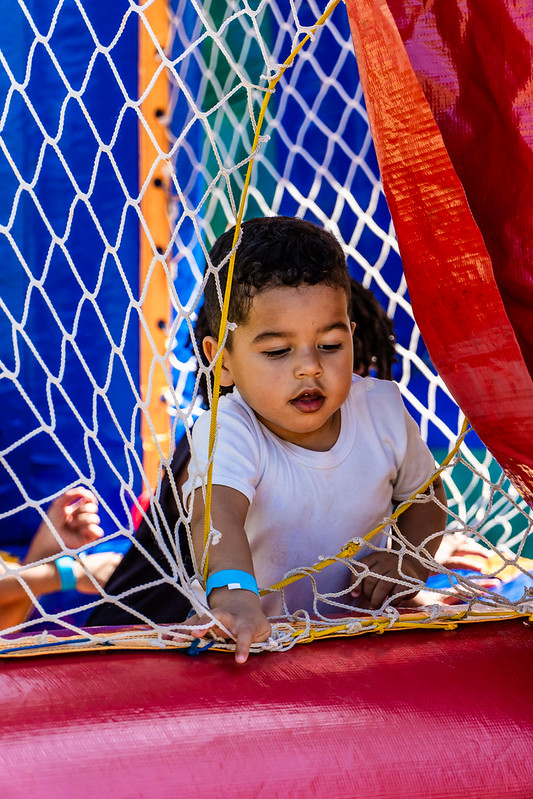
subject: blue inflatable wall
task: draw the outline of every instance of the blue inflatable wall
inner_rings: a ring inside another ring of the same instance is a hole
[[[39,519],[35,511],[21,509],[27,501],[42,502],[69,483],[94,484],[102,498],[102,519],[108,532],[125,516],[126,498],[120,498],[118,472],[128,480],[134,493],[142,487],[133,462],[139,452],[138,419],[134,413],[139,368],[138,315],[132,309],[132,298],[138,297],[138,213],[131,202],[138,194],[138,118],[127,98],[137,98],[137,14],[128,15],[123,32],[113,43],[130,5],[124,0],[108,3],[86,0],[83,16],[74,2],[55,3],[27,0],[28,17],[17,3],[1,0],[0,52],[0,367],[3,378],[0,382],[0,548],[15,549],[28,541]]]

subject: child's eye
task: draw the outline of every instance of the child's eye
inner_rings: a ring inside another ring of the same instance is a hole
[[[282,357],[289,352],[289,348],[282,348],[284,349],[280,349],[272,351],[266,351],[265,350],[264,355],[269,358],[278,358]]]
[[[325,344],[319,345],[319,349],[320,349],[327,352],[331,351],[335,351],[341,349],[343,345],[340,343],[336,343],[334,344]]]

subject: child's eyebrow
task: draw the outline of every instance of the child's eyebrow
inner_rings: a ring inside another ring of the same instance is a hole
[[[265,331],[255,336],[253,340],[252,339],[252,344],[259,343],[266,339],[275,338],[290,338],[292,334],[288,332],[282,331]]]
[[[268,331],[268,330],[260,333],[255,336],[252,341],[252,344],[259,343],[267,339],[274,338],[290,338],[295,335],[294,331]],[[338,329],[344,332],[349,331],[349,326],[343,321],[337,321],[316,330],[316,334],[324,334]]]

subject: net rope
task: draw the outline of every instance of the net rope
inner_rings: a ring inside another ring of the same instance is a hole
[[[168,584],[188,598],[196,611],[206,611],[193,586],[200,575],[188,574],[173,527],[159,510],[164,468],[182,525],[188,528],[191,519],[170,468],[172,459],[160,448],[148,405],[156,364],[169,374],[165,395],[173,441],[185,435],[191,447],[190,427],[203,410],[199,392],[200,380],[213,371],[202,364],[194,330],[205,281],[203,267],[216,236],[244,217],[283,214],[302,216],[322,224],[342,242],[352,274],[376,295],[395,324],[397,361],[394,375],[407,406],[435,454],[448,497],[447,539],[459,533],[483,545],[490,555],[484,564],[485,578],[505,582],[520,575],[525,579],[520,596],[509,599],[503,590],[482,588],[477,581],[428,558],[422,547],[415,554],[450,582],[426,590],[426,604],[413,610],[386,605],[376,611],[354,611],[348,589],[335,595],[319,595],[315,575],[330,563],[341,564],[353,582],[363,576],[356,557],[360,540],[290,573],[273,589],[281,593],[286,615],[274,622],[271,640],[253,648],[279,650],[329,635],[352,635],[421,626],[450,628],[458,623],[531,614],[532,513],[472,431],[462,441],[465,420],[431,364],[411,311],[393,227],[384,200],[343,4],[289,1],[216,3],[176,0],[167,6],[170,40],[159,41],[144,7],[124,4],[111,36],[100,39],[90,3],[73,2],[78,23],[92,43],[84,74],[77,84],[69,78],[55,49],[66,7],[60,1],[44,23],[30,4],[17,3],[28,33],[21,67],[0,47],[0,62],[5,74],[0,121],[0,147],[14,182],[8,213],[2,213],[0,233],[20,272],[25,298],[18,309],[0,295],[0,308],[11,334],[13,354],[2,359],[2,374],[28,413],[31,425],[0,450],[2,469],[13,487],[13,502],[0,513],[6,526],[30,508],[55,540],[58,552],[73,556],[96,592],[77,596],[68,611],[49,605],[24,578],[34,566],[54,563],[55,553],[26,564],[2,555],[0,581],[15,577],[35,607],[30,616],[0,633],[0,654],[29,654],[106,645],[143,648],[190,647],[187,624],[164,625],[135,610],[136,625],[109,632],[84,627],[77,619],[105,601],[127,609],[130,592],[112,597],[92,574],[86,557],[96,550],[92,543],[67,548],[45,512],[49,503],[80,483],[94,490],[106,517],[104,550],[137,548],[158,573],[146,590]],[[13,464],[17,449],[38,444],[44,434],[58,450],[69,475],[53,491],[38,494]],[[130,26],[141,26],[151,39],[159,64],[142,96],[124,78],[117,54]],[[129,113],[147,133],[153,145],[153,167],[136,190],[122,173],[121,134]],[[161,267],[167,272],[172,312],[163,353],[158,349],[143,314],[143,303],[153,275]],[[164,247],[153,235],[139,205],[161,164],[168,178],[171,235]],[[103,136],[86,99],[94,72],[103,59],[118,88],[118,112]],[[154,254],[143,286],[135,287],[120,254],[132,212]],[[124,344],[130,319],[136,320],[153,347],[154,361],[143,398],[134,366],[125,354]],[[148,508],[138,499],[140,481],[147,482],[136,431],[140,413],[147,418],[162,460],[157,482],[148,489]],[[72,166],[66,143],[73,103],[82,115],[93,153],[85,184]],[[38,270],[28,258],[18,223],[24,202],[31,201],[50,241]],[[44,356],[29,334],[27,321],[37,294],[44,304],[60,338],[59,357]],[[70,190],[61,227],[51,220],[41,185],[52,153]],[[57,117],[52,125],[35,102],[33,83],[42,51],[57,73]],[[34,125],[37,154],[32,170],[22,165],[11,145],[14,108],[21,102]],[[80,272],[73,244],[80,207],[93,224],[99,247],[90,279]],[[66,317],[47,291],[58,254],[78,289],[73,309]],[[97,373],[79,342],[88,305],[101,327],[106,345],[103,368]],[[108,164],[121,196],[113,236],[95,199],[104,164]],[[125,315],[120,326],[101,309],[110,262],[123,291]],[[288,612],[284,589],[296,579],[310,582],[315,595],[313,611]],[[169,84],[169,105],[154,121],[146,118],[141,105],[158,77],[164,74]],[[69,393],[65,378],[72,356],[81,368],[91,398],[82,412]],[[28,350],[39,366],[46,413],[25,384],[22,349]],[[132,511],[147,522],[163,556],[159,561],[135,538]],[[81,432],[76,442],[63,436],[55,414],[58,396],[75,418]],[[111,388],[119,374],[132,398],[129,418],[118,414]],[[100,486],[97,458],[118,486],[115,503]],[[402,540],[394,516],[385,521],[402,557],[413,550]],[[163,149],[151,132],[154,123],[169,130],[168,150]],[[232,650],[232,641],[205,639],[198,646]],[[219,351],[227,334],[227,298],[220,297],[223,314]],[[122,451],[119,460],[107,443],[107,425]],[[216,409],[220,363],[217,358],[211,402]],[[412,502],[437,501],[420,490]],[[414,586],[405,578],[406,594]],[[207,513],[207,540],[212,533]],[[74,452],[83,449],[83,462]]]

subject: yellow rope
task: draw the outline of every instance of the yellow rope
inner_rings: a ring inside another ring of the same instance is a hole
[[[232,245],[233,252],[228,265],[228,273],[223,303],[217,347],[219,354],[215,365],[212,398],[208,456],[208,466],[205,503],[204,528],[204,548],[206,552],[204,560],[203,575],[204,583],[208,575],[208,553],[207,548],[211,526],[213,454],[216,430],[222,363],[220,353],[223,343],[227,323],[236,254],[235,250],[240,234],[251,176],[261,131],[269,101],[281,77],[316,30],[324,24],[341,0],[334,0],[319,18],[309,33],[301,40],[281,66],[278,73],[270,82],[265,92],[256,127],[252,148],[252,155],[249,161],[238,211]],[[441,465],[432,476],[409,500],[398,507],[388,520],[367,534],[361,541],[368,541],[387,526],[388,522],[396,519],[412,505],[418,495],[424,493],[430,485],[448,464],[457,452],[469,428],[468,422],[465,418],[461,432],[453,448]],[[340,559],[352,558],[361,547],[362,543],[349,542],[334,558],[326,559],[280,582],[260,591],[261,596],[283,588],[309,574],[318,572]]]
[[[315,640],[332,637],[352,637],[370,633],[381,634],[391,631],[422,629],[441,630],[448,631],[457,629],[460,625],[509,620],[522,618],[531,621],[532,619],[530,612],[511,610],[471,611],[461,610],[448,616],[428,621],[429,613],[403,614],[393,622],[385,617],[362,619],[352,619],[348,622],[322,628],[311,627],[308,631],[295,627],[289,634],[299,644],[311,643]],[[357,630],[354,626],[354,620],[360,623]]]
[[[318,28],[322,26],[341,0],[334,0],[319,18],[308,34],[301,40],[281,66],[277,75],[272,79],[267,87],[259,115],[252,147],[252,155],[249,161],[237,217],[233,242],[233,248],[235,248],[239,238],[255,155],[259,140],[261,130],[269,101],[279,80],[301,50]],[[219,354],[215,365],[211,412],[211,418],[208,455],[208,467],[206,491],[204,525],[204,550],[206,549],[209,537],[212,499],[212,480],[213,464],[212,460],[215,438],[222,363],[222,359]],[[218,341],[218,351],[222,348],[227,322],[236,252],[232,252],[228,267],[228,274],[223,304]],[[208,575],[208,553],[206,552],[203,571],[204,583]]]

